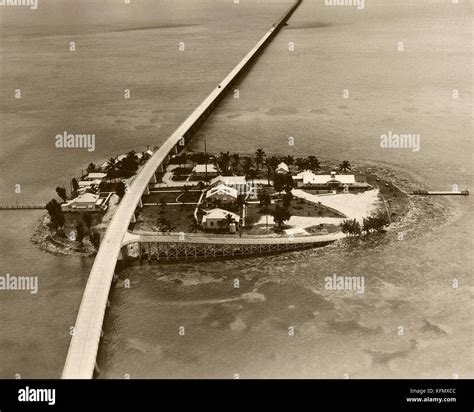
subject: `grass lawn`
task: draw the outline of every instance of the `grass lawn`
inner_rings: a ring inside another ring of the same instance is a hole
[[[158,193],[151,193],[143,197],[143,203],[160,203],[161,199],[168,203],[175,203],[178,201],[176,200],[179,196],[178,202],[190,203],[191,202],[197,203],[200,197],[201,192],[185,192],[187,193],[179,192],[168,193],[164,192]]]
[[[163,211],[160,206],[145,206],[141,209],[138,221],[134,226],[134,230],[140,230],[155,231],[158,225],[157,223],[158,219],[165,219],[172,223],[175,227],[174,232],[191,232],[191,224],[194,218],[192,217],[194,213],[195,207],[191,205],[171,205],[165,207]]]

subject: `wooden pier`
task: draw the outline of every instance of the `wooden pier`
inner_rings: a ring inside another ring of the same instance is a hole
[[[43,205],[10,205],[12,206],[4,205],[0,205],[0,210],[39,210],[47,208]]]

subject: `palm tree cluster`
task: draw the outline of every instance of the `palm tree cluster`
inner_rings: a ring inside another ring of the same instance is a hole
[[[138,159],[135,151],[131,150],[127,154],[125,158],[120,161],[113,157],[108,160],[106,168],[107,178],[110,180],[114,180],[120,177],[124,177],[127,178],[133,175],[137,171],[138,167]],[[90,166],[91,170],[93,168],[89,165],[88,170]]]
[[[341,228],[342,232],[349,236],[359,236],[363,233],[368,234],[375,232],[379,232],[383,231],[385,226],[386,226],[390,223],[387,215],[383,211],[379,211],[371,216],[363,218],[362,226],[356,219],[349,220],[345,220],[341,222]]]

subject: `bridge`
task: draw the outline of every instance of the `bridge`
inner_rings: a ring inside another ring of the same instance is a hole
[[[93,378],[96,365],[96,358],[102,333],[103,322],[107,306],[109,294],[113,279],[117,260],[120,254],[124,237],[127,232],[130,222],[136,221],[136,210],[142,206],[141,196],[149,192],[149,184],[156,182],[155,173],[159,170],[163,170],[163,166],[169,160],[170,156],[180,151],[196,132],[236,81],[251,65],[262,52],[301,3],[303,0],[297,0],[270,29],[223,80],[175,131],[153,155],[141,169],[116,210],[103,237],[100,247],[94,261],[83,295],[66,359],[62,375],[63,379],[88,379]]]
[[[223,235],[207,236],[187,233],[159,234],[141,234],[128,232],[124,237],[122,250],[124,259],[141,261],[145,258],[149,263],[153,260],[160,261],[193,260],[209,260],[235,257],[254,256],[300,250],[325,246],[345,236],[340,232],[325,235],[296,237],[280,236],[249,236],[239,237],[235,235]]]

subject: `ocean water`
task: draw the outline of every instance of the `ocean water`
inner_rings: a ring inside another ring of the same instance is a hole
[[[422,201],[412,223],[404,225],[405,240],[396,242],[396,232],[374,242],[296,253],[270,258],[132,268],[125,269],[113,291],[99,355],[99,377],[235,377],[389,377],[472,377],[472,201],[468,197]],[[470,1],[454,5],[439,1],[393,2],[386,0],[367,1],[364,9],[324,6],[324,2],[306,0],[238,86],[240,99],[227,98],[203,127],[191,147],[202,148],[204,135],[210,151],[250,152],[261,146],[266,152],[299,155],[314,153],[319,157],[388,167],[395,176],[426,188],[450,190],[453,184],[472,188],[471,158],[472,114],[471,20]],[[48,201],[57,186],[90,162],[162,141],[227,73],[289,5],[289,1],[203,1],[180,1],[138,2],[132,11],[104,1],[74,3],[70,0],[47,6],[38,14],[0,9],[2,23],[0,96],[2,148],[1,199],[3,203]],[[40,275],[40,293],[33,297],[2,292],[0,342],[2,354],[1,376],[59,377],[68,344],[68,326],[73,324],[91,260],[47,255],[27,241],[38,216],[38,212],[2,212],[2,249],[2,272]],[[65,153],[53,148],[54,135],[65,130],[96,133],[97,151]],[[325,291],[324,278],[333,274],[365,276],[365,294]],[[387,132],[420,134],[420,151],[380,148],[380,135]],[[66,49],[72,39],[79,45],[73,55]],[[13,99],[12,90],[22,88],[22,99]],[[132,100],[123,99],[124,88],[131,88]],[[22,194],[13,194],[16,183],[22,184]],[[185,41],[185,52],[177,50],[180,41]],[[288,136],[295,137],[295,146],[288,146]],[[240,280],[240,289],[233,288],[234,279]],[[125,289],[123,280],[130,279],[131,287]],[[455,88],[460,98],[452,99]],[[405,50],[396,50],[401,41]],[[460,287],[451,287],[456,278]]]

